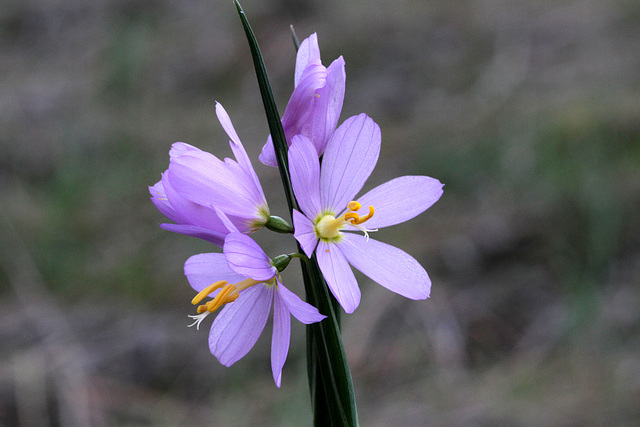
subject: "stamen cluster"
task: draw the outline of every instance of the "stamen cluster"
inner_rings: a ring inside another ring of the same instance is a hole
[[[373,206],[369,206],[369,213],[362,217],[356,213],[361,208],[361,204],[356,201],[350,201],[347,206],[348,211],[336,219],[334,215],[328,214],[321,216],[315,224],[315,228],[317,236],[322,239],[337,239],[340,235],[340,231],[346,226],[350,226],[363,232],[368,238],[368,231],[378,231],[376,230],[369,230],[362,226],[361,225],[373,217],[375,211]]]

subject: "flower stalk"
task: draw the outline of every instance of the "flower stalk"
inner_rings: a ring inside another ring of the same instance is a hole
[[[354,390],[350,371],[341,337],[339,318],[339,306],[331,294],[321,273],[315,255],[310,258],[310,262],[301,262],[308,303],[316,307],[327,319],[307,326],[308,375],[315,425],[357,426],[358,421]],[[288,145],[269,82],[265,66],[257,41],[240,4],[234,0],[249,44],[272,139],[276,158],[289,208],[290,214],[299,208],[293,192],[288,165]]]

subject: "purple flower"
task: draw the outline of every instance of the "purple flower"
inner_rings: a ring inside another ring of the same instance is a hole
[[[226,158],[222,160],[211,154],[185,143],[179,142],[173,144],[170,153],[170,166],[162,175],[162,179],[150,188],[151,199],[158,209],[176,224],[160,224],[163,229],[201,238],[222,247],[225,237],[229,232],[227,228],[216,214],[214,208],[220,208],[241,232],[252,232],[264,226],[269,220],[270,212],[260,183],[247,154],[236,132],[228,115],[220,103],[216,103],[216,115],[230,139],[229,143],[237,161]]]
[[[322,154],[329,139],[336,128],[342,107],[345,90],[345,62],[341,55],[328,68],[323,66],[321,62],[320,53],[316,34],[314,33],[302,42],[297,53],[294,84],[294,90],[282,118],[282,124],[288,145],[292,144],[291,139],[296,135],[303,135],[311,141],[316,149],[318,156]],[[265,165],[276,167],[277,163],[271,137],[270,135],[258,159]]]
[[[394,292],[412,299],[427,299],[430,293],[431,282],[424,268],[412,257],[400,249],[369,238],[368,232],[409,220],[427,209],[441,197],[443,185],[438,180],[424,176],[403,176],[384,183],[358,198],[354,199],[373,170],[379,156],[381,137],[379,126],[364,113],[345,121],[335,132],[326,147],[321,168],[314,146],[305,136],[295,136],[289,151],[289,164],[293,189],[302,212],[294,211],[295,237],[309,257],[315,252],[319,266],[332,292],[347,313],[353,312],[360,303],[360,291],[350,264],[376,282]],[[369,207],[366,215],[359,214],[361,206]],[[350,231],[361,231],[364,236]]]
[[[287,356],[290,340],[290,314],[305,324],[316,323],[327,317],[320,314],[316,308],[303,301],[281,283],[277,269],[255,241],[248,236],[237,232],[231,232],[225,239],[223,253],[206,253],[193,256],[186,261],[184,271],[192,287],[199,292],[191,303],[198,304],[208,295],[214,298],[198,307],[198,315],[190,316],[196,320],[193,324],[198,326],[206,316],[226,304],[214,321],[209,336],[209,345],[211,353],[225,366],[230,366],[247,354],[254,345],[263,331],[273,304],[274,310],[271,355],[272,372],[276,385],[280,388],[282,370]]]

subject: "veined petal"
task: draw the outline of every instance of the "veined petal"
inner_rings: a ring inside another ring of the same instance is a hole
[[[254,207],[261,207],[267,211],[268,211],[268,206],[261,186],[259,183],[257,176],[253,170],[249,172],[242,168],[240,164],[228,158],[225,158],[225,162],[228,169],[228,175],[236,179],[238,187],[243,195],[251,202]]]
[[[294,78],[294,87],[297,86],[303,71],[311,64],[320,64],[321,60],[318,42],[317,39],[317,33],[313,33],[300,44],[296,57],[296,62]]]
[[[213,209],[227,230],[227,234],[229,233],[233,233],[240,232],[240,231],[227,215],[217,207],[214,207]]]
[[[205,206],[219,206],[225,213],[245,217],[254,216],[258,206],[264,201],[256,198],[254,194],[247,191],[247,186],[252,187],[253,183],[247,183],[247,177],[244,172],[236,173],[226,164],[209,153],[198,151],[189,151],[181,156],[172,159],[167,173],[169,181],[176,191],[185,198],[195,203]]]
[[[163,230],[198,238],[210,242],[217,246],[222,247],[224,243],[224,238],[228,234],[210,230],[199,226],[184,224],[179,224],[163,223],[159,225]]]
[[[443,184],[436,179],[425,176],[403,176],[387,182],[373,189],[356,200],[364,207],[373,206],[375,210],[375,215],[366,222],[367,229],[375,229],[394,225],[408,220],[423,212],[435,203],[443,193]]]
[[[344,61],[341,56],[327,68],[322,65],[316,34],[313,34],[302,42],[297,54],[294,82],[294,90],[288,103],[282,118],[283,129],[289,146],[294,135],[301,135],[307,137],[315,147],[318,156],[322,154],[330,137],[334,131],[340,114],[344,97],[345,71]],[[277,166],[272,138],[269,136],[259,158],[262,163],[269,166]]]
[[[350,264],[374,281],[392,291],[410,299],[419,300],[429,298],[431,282],[427,273],[421,265],[412,257],[405,252],[393,246],[371,239],[367,239],[362,235],[350,233],[342,233],[343,239],[340,243],[340,249]]]
[[[193,151],[203,151],[198,148],[186,143],[182,142],[176,142],[172,144],[169,153],[170,159],[178,157],[188,152]]]
[[[318,239],[315,233],[314,226],[313,224],[305,215],[294,209],[292,213],[294,228],[294,237],[300,244],[305,254],[309,257],[311,257],[316,246]]]
[[[271,263],[269,258],[255,241],[250,237],[244,234],[238,233],[230,233],[225,239],[223,250],[226,259],[229,265],[229,268],[237,273],[258,281],[266,281],[271,279],[277,274],[277,270]]]
[[[307,216],[312,218],[316,216],[321,212],[320,201],[320,165],[318,155],[315,148],[309,139],[303,136],[297,135],[293,137],[289,152],[288,159],[292,185],[296,199],[301,209]]]
[[[323,153],[330,138],[336,128],[343,104],[345,89],[345,85],[346,75],[344,58],[341,56],[327,68],[327,74],[325,86],[316,91],[316,96],[314,108],[312,114],[312,118],[309,122],[311,127],[310,133],[319,155]]]
[[[236,131],[227,112],[220,103],[216,102],[216,114],[220,123],[230,139],[230,146],[238,163],[241,167],[251,178],[255,186],[255,190],[262,198],[266,200],[260,183],[256,173],[252,165],[249,157]]]
[[[306,324],[316,323],[326,318],[326,316],[320,314],[317,308],[304,301],[295,294],[286,288],[283,284],[279,283],[276,294],[281,298],[290,313],[300,322]]]
[[[162,177],[162,182],[165,193],[169,202],[180,216],[180,220],[171,218],[174,222],[186,224],[191,224],[208,229],[216,233],[226,234],[226,228],[216,213],[211,209],[195,203],[183,197],[179,192],[175,190],[168,178],[169,174],[165,172]]]
[[[288,103],[282,118],[282,125],[289,145],[292,137],[298,134],[303,134],[311,139],[312,135],[307,134],[303,131],[306,127],[309,120],[312,120],[312,112],[316,99],[316,91],[325,86],[327,73],[326,68],[319,64],[312,64],[305,69],[299,83],[295,88]]]
[[[149,191],[151,195],[151,201],[162,214],[171,220],[175,222],[183,222],[183,219],[173,207],[170,202],[169,202],[161,180],[152,186],[148,187]]]
[[[256,342],[263,330],[267,321],[273,300],[274,289],[261,285],[257,285],[249,288],[241,293],[237,300],[232,303],[226,305],[218,315],[213,323],[209,337],[209,345],[211,353],[218,358],[221,363],[228,367],[246,355]]]
[[[234,145],[238,145],[241,146],[242,144],[237,134],[230,118],[228,114],[224,108],[220,103],[216,101],[215,109],[217,117],[220,123]]]
[[[337,244],[324,242],[320,239],[316,252],[317,261],[329,288],[346,313],[352,313],[358,306],[360,301],[361,295],[356,279],[346,259]]]
[[[259,156],[259,161],[263,164],[267,166],[273,167],[277,167],[277,160],[275,156],[275,152],[271,135],[269,135],[267,141],[263,147],[260,155]]]
[[[292,137],[302,133],[305,126],[311,118],[311,114],[313,110],[316,89],[324,85],[326,77],[326,69],[322,66],[318,64],[316,65],[310,65],[305,71],[299,83],[295,88],[287,105],[281,120],[287,143],[290,147]],[[264,147],[258,159],[267,166],[277,167],[277,163],[271,135],[270,134]],[[311,135],[304,135],[310,138]]]
[[[323,158],[320,181],[322,208],[335,211],[341,212],[360,190],[376,165],[380,151],[381,135],[378,125],[364,113],[346,120],[335,132],[327,145]]]
[[[271,350],[271,361],[273,377],[277,387],[280,388],[281,382],[282,370],[287,357],[290,343],[290,336],[291,322],[289,310],[277,291],[274,294],[274,307],[273,326]]]
[[[236,283],[245,279],[246,277],[236,273],[229,268],[226,258],[222,253],[205,253],[196,255],[190,257],[184,264],[184,272],[190,284],[195,291],[200,292],[208,286],[223,279],[229,283]]]

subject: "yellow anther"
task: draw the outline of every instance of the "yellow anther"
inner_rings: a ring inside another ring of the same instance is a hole
[[[356,213],[354,212],[350,212],[344,215],[344,220],[346,221],[350,221],[355,224],[359,220],[360,216]]]
[[[227,303],[232,302],[236,300],[239,294],[232,295],[236,290],[235,285],[231,284],[226,286],[217,294],[215,298],[207,303],[207,311],[211,312],[215,311],[223,305]]]
[[[357,224],[359,223],[360,215],[354,212],[357,211],[360,210],[361,206],[360,202],[354,201],[352,201],[347,204],[348,210],[353,211],[347,213],[342,217],[344,220],[346,222],[350,221],[353,224]]]
[[[359,202],[355,201],[352,201],[348,203],[348,209],[352,211],[357,211],[361,208],[361,204]]]
[[[319,218],[316,223],[315,226],[316,235],[321,238],[328,239],[334,239],[340,236],[340,230],[347,224],[354,226],[359,225],[369,220],[374,214],[374,210],[373,206],[369,206],[369,214],[362,216],[355,212],[361,209],[362,205],[356,201],[352,201],[347,204],[348,212],[337,218],[330,214],[327,214]],[[365,229],[362,227],[355,227],[360,229],[366,233]]]
[[[192,300],[192,304],[194,305],[198,304],[208,295],[217,289],[221,288],[226,285],[227,285],[228,281],[219,281],[210,285],[198,293]]]
[[[365,222],[371,218],[374,214],[374,208],[373,206],[369,206],[369,213],[365,216],[360,217],[356,214],[346,214],[345,217],[346,220],[351,220],[352,225],[353,224],[361,224]],[[350,217],[350,215],[355,215],[355,217]]]

